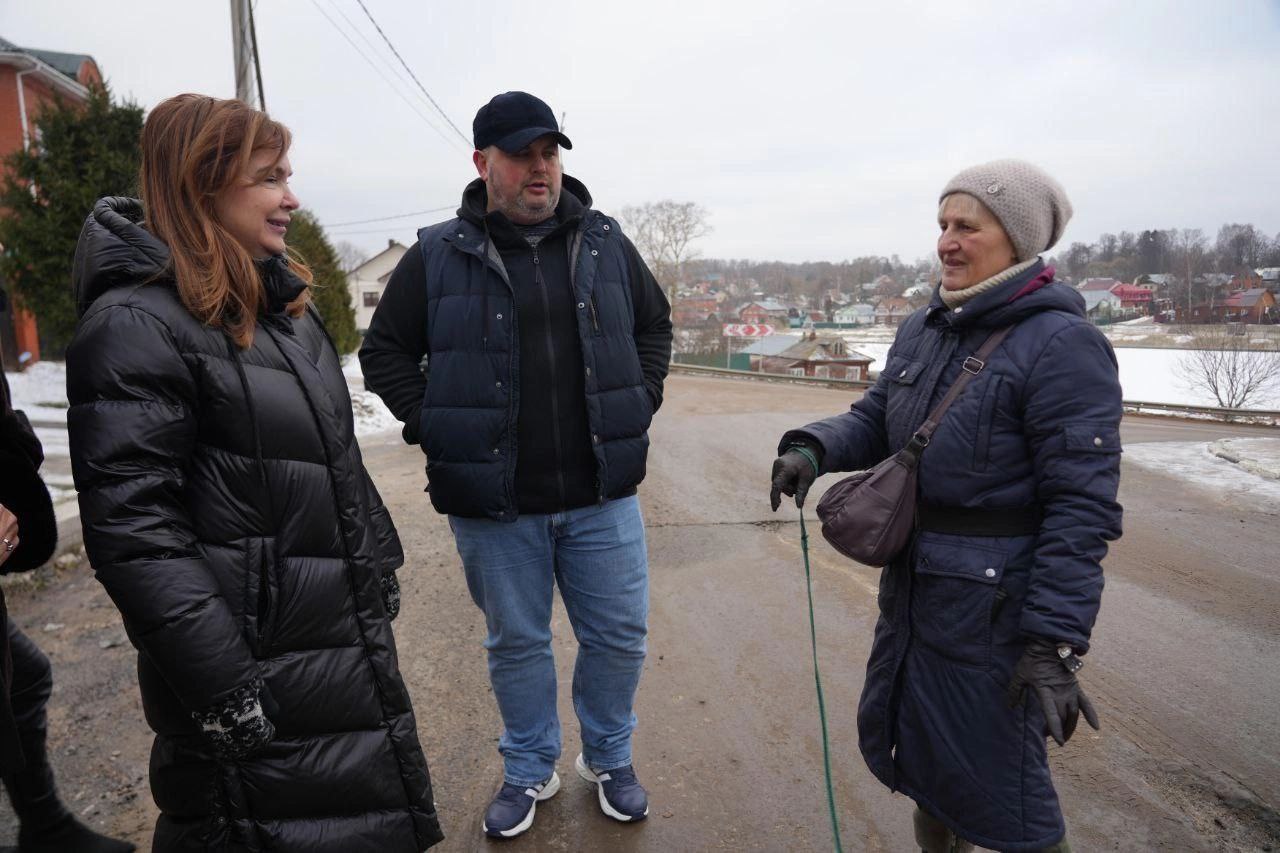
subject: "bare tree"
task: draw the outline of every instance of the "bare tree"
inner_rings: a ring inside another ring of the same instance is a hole
[[[1231,334],[1225,326],[1197,330],[1193,335],[1193,349],[1183,354],[1177,363],[1176,370],[1184,382],[1195,390],[1211,393],[1223,408],[1242,408],[1247,404],[1264,402],[1280,392],[1280,349],[1273,343],[1260,346],[1252,345],[1247,334]]]
[[[1186,293],[1187,321],[1190,322],[1193,297],[1193,289],[1195,276],[1203,271],[1206,258],[1206,240],[1201,229],[1184,229],[1173,232],[1172,248],[1176,262],[1175,267],[1181,275]]]
[[[682,276],[684,264],[698,256],[692,244],[697,240],[710,234],[712,229],[708,222],[708,211],[696,202],[677,202],[670,199],[622,208],[621,216],[630,237],[674,302],[676,287]]]
[[[369,253],[347,240],[338,240],[334,245],[334,251],[337,257],[340,269],[345,273],[349,273],[369,258]]]

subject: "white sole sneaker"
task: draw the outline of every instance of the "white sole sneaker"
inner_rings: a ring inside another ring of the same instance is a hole
[[[534,795],[534,801],[528,813],[522,821],[508,830],[500,830],[492,834],[482,819],[482,831],[491,837],[511,838],[520,835],[529,829],[534,821],[538,802],[547,800],[554,796],[561,788],[561,779],[554,770],[553,775],[543,789]]]
[[[577,757],[575,763],[575,769],[582,778],[596,787],[599,804],[602,811],[611,818],[621,822],[632,822],[640,819],[640,817],[633,817],[619,812],[610,805],[605,795],[601,779],[586,763],[584,757],[581,753]],[[648,815],[648,807],[645,811],[643,817]]]

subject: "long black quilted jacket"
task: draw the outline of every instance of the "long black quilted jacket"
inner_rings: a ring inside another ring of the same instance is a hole
[[[303,286],[280,262],[263,270],[269,301],[249,350],[238,350],[220,330],[202,325],[183,308],[167,272],[168,249],[140,226],[141,208],[132,199],[101,199],[85,223],[75,261],[74,282],[81,320],[67,360],[71,452],[87,552],[137,648],[144,712],[156,735],[151,764],[151,786],[160,811],[154,850],[420,851],[441,840],[428,773],[380,590],[380,578],[404,562],[396,531],[364,467],[354,435],[350,401],[336,353],[312,313],[291,319],[281,309]],[[270,743],[244,760],[216,760],[192,715],[223,705],[262,680],[262,704],[277,733]]]

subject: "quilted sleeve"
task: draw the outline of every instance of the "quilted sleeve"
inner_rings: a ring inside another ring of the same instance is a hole
[[[218,707],[255,682],[259,668],[197,545],[184,497],[186,460],[192,457],[196,434],[196,391],[194,378],[165,323],[141,308],[116,304],[87,315],[67,353],[70,449],[87,553],[97,577],[121,612],[132,643],[153,663],[186,708],[194,713]]]
[[[1037,496],[1044,513],[1021,622],[1023,633],[1073,645],[1078,653],[1085,653],[1099,607],[1103,584],[1102,560],[1107,551],[1107,542],[1120,537],[1122,509],[1117,500],[1121,453],[1119,427],[1122,411],[1122,396],[1114,354],[1105,338],[1091,324],[1076,323],[1053,335],[1033,366],[1027,381],[1024,403],[1024,422],[1033,461]]]

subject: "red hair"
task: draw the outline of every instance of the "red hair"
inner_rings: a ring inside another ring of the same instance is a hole
[[[165,100],[151,111],[142,130],[140,183],[146,227],[170,248],[172,270],[183,305],[202,323],[225,329],[242,349],[251,346],[258,312],[266,305],[265,291],[251,255],[216,218],[215,199],[245,176],[254,153],[274,149],[282,159],[290,148],[291,134],[285,126],[239,100],[225,100],[193,94],[183,94]],[[291,254],[288,261],[292,272],[309,285],[313,278],[309,269]],[[286,308],[293,317],[301,315],[311,294],[308,287]]]

